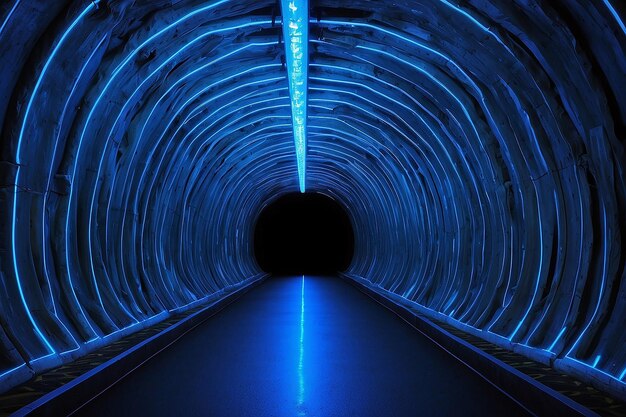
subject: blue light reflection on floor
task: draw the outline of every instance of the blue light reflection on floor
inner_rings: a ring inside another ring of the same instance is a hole
[[[300,276],[271,278],[202,324],[110,388],[79,411],[76,416],[148,415],[281,416],[366,416],[457,415],[460,408],[464,415],[512,417],[525,414],[516,404],[384,308],[379,306],[348,283],[336,277]],[[486,397],[489,401],[475,401]]]
[[[304,289],[305,281],[305,277],[303,274],[301,284],[301,303],[300,326],[299,354],[298,369],[298,403],[297,401],[298,411],[299,415],[305,415],[304,406],[304,401],[305,385],[303,364],[304,356],[304,328],[305,306]]]

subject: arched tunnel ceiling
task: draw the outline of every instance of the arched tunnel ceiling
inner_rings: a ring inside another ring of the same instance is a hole
[[[315,0],[310,3],[306,192],[321,192],[339,201],[350,214],[355,232],[355,254],[349,272],[416,304],[421,310],[505,347],[519,351],[624,396],[626,367],[624,235],[626,87],[624,4],[616,1],[432,0],[385,2]],[[2,129],[0,164],[1,377],[2,387],[12,386],[36,372],[59,364],[260,273],[251,250],[255,220],[265,205],[298,187],[279,3],[268,1],[77,1],[14,0],[0,4],[0,122]]]

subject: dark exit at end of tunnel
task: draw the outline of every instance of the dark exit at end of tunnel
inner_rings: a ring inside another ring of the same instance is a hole
[[[291,193],[277,199],[262,211],[256,223],[254,238],[255,257],[259,265],[264,271],[279,275],[298,274],[327,274],[347,269],[352,259],[354,248],[354,235],[349,216],[338,202],[324,195],[315,193]]]

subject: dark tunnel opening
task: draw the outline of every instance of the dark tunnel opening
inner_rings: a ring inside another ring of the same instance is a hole
[[[254,241],[255,258],[262,270],[278,275],[301,274],[325,274],[346,270],[350,264],[354,250],[354,234],[348,215],[341,205],[334,200],[324,195],[315,193],[290,193],[278,199],[266,207],[261,213],[255,226]]]

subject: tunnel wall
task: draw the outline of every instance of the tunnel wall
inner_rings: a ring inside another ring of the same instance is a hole
[[[355,231],[355,252],[349,272],[420,307],[425,312],[510,349],[518,350],[621,396],[625,391],[626,362],[624,237],[625,225],[624,143],[626,128],[626,31],[623,5],[613,1],[560,0],[551,2],[495,0],[415,0],[393,3],[311,1],[307,191],[326,194],[347,208]],[[261,272],[253,258],[252,235],[259,212],[278,197],[298,189],[279,10],[271,1],[72,1],[14,0],[0,4],[0,120],[2,139],[0,149],[0,345],[0,386],[6,388],[194,303],[241,284]]]

